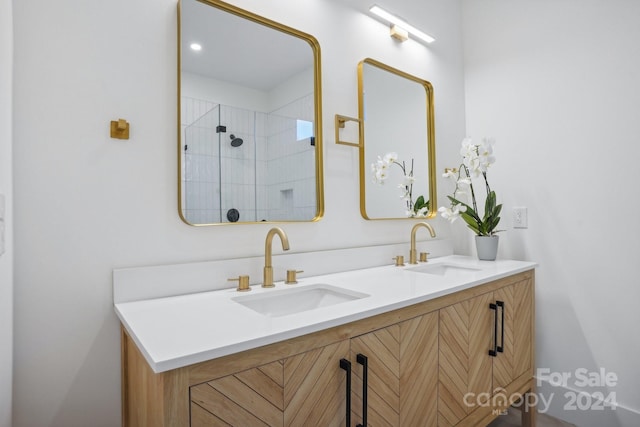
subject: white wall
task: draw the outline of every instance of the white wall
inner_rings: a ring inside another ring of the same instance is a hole
[[[191,98],[211,101],[217,104],[221,104],[245,109],[265,112],[269,111],[269,94],[263,91],[233,84],[205,77],[197,74],[187,73],[183,73],[181,85],[181,96]]]
[[[492,135],[498,140],[495,149],[497,160],[490,174],[491,185],[505,205],[504,224],[508,230],[501,238],[500,256],[536,260],[540,265],[537,271],[537,367],[573,374],[563,389],[550,390],[544,381],[540,391],[556,393],[554,414],[584,427],[640,426],[640,370],[637,362],[640,358],[638,262],[640,223],[637,219],[640,146],[638,139],[640,132],[639,27],[640,2],[625,0],[571,0],[553,1],[465,0],[463,5],[466,99],[468,133],[477,137]],[[564,393],[577,389],[592,393],[601,389],[576,385],[575,369],[582,368],[595,372],[601,367],[618,375],[618,384],[604,391],[614,392],[621,407],[614,411],[563,411],[564,404],[569,403]],[[529,215],[529,229],[511,230],[511,207],[527,206]]]
[[[12,401],[13,319],[13,260],[12,227],[13,223],[12,212],[12,85],[13,51],[12,0],[0,0],[0,194],[5,195],[4,244],[5,253],[0,256],[0,427],[11,427]]]
[[[120,424],[119,327],[112,308],[111,276],[112,268],[261,255],[268,224],[194,228],[183,224],[177,213],[176,0],[154,0],[95,2],[38,0],[14,3],[15,70],[14,143],[15,225],[15,357],[14,426],[115,426]],[[356,64],[368,56],[431,81],[435,87],[438,163],[448,163],[457,156],[457,144],[464,135],[464,105],[459,1],[433,0],[398,6],[398,14],[420,17],[439,41],[428,48],[413,42],[398,44],[389,37],[386,26],[362,14],[368,3],[349,0],[348,6],[332,0],[272,0],[237,0],[232,3],[316,36],[321,46],[326,216],[319,223],[285,224],[293,252],[408,241],[411,221],[366,222],[359,216],[357,150],[334,144],[333,114],[357,115]],[[131,139],[127,141],[109,139],[109,121],[123,117],[131,122]],[[437,219],[436,232],[446,237],[448,227]]]

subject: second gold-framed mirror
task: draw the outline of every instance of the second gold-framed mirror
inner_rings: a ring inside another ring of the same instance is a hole
[[[324,214],[323,199],[320,46],[313,36],[219,0],[179,0],[179,61],[179,166],[179,215],[187,224],[194,225],[264,222],[316,221]]]
[[[358,64],[358,90],[360,130],[360,207],[362,216],[367,219],[429,218],[435,216],[437,207],[436,192],[434,107],[433,87],[429,82],[370,58],[366,58]]]

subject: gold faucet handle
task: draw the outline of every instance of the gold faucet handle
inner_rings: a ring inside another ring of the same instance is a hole
[[[235,291],[242,292],[251,291],[251,289],[249,286],[249,275],[241,275],[237,278],[229,278],[228,281],[238,281],[238,286]]]
[[[422,262],[427,262],[427,256],[430,254],[427,252],[420,252],[419,257],[419,261]]]
[[[285,284],[298,284],[296,274],[298,273],[302,273],[305,271],[301,270],[287,270]]]
[[[400,255],[397,256],[391,259],[395,260],[395,266],[404,266],[404,256]]]

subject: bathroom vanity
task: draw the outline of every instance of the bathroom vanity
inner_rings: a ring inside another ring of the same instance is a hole
[[[275,290],[252,286],[252,292],[241,293],[231,289],[117,302],[115,307],[122,324],[122,351],[123,425],[128,426],[340,426],[361,424],[375,426],[485,426],[509,406],[534,391],[534,263],[505,260],[487,262],[459,256],[447,256],[416,265],[377,267],[299,279],[296,285],[277,283]],[[535,410],[523,411],[523,425],[535,426]]]

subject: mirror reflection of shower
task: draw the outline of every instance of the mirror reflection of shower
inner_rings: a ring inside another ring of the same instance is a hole
[[[230,136],[231,142],[231,146],[234,147],[238,147],[242,145],[243,143],[243,139],[235,136],[236,135],[231,134]]]
[[[184,154],[182,163],[183,215],[187,221],[194,224],[291,220],[307,220],[314,217],[316,210],[314,137],[310,135],[300,139],[301,127],[309,132],[311,122],[284,115],[285,111],[266,113],[219,104],[193,98],[183,98],[182,103],[188,103],[192,119],[188,124],[183,123],[182,130]]]

